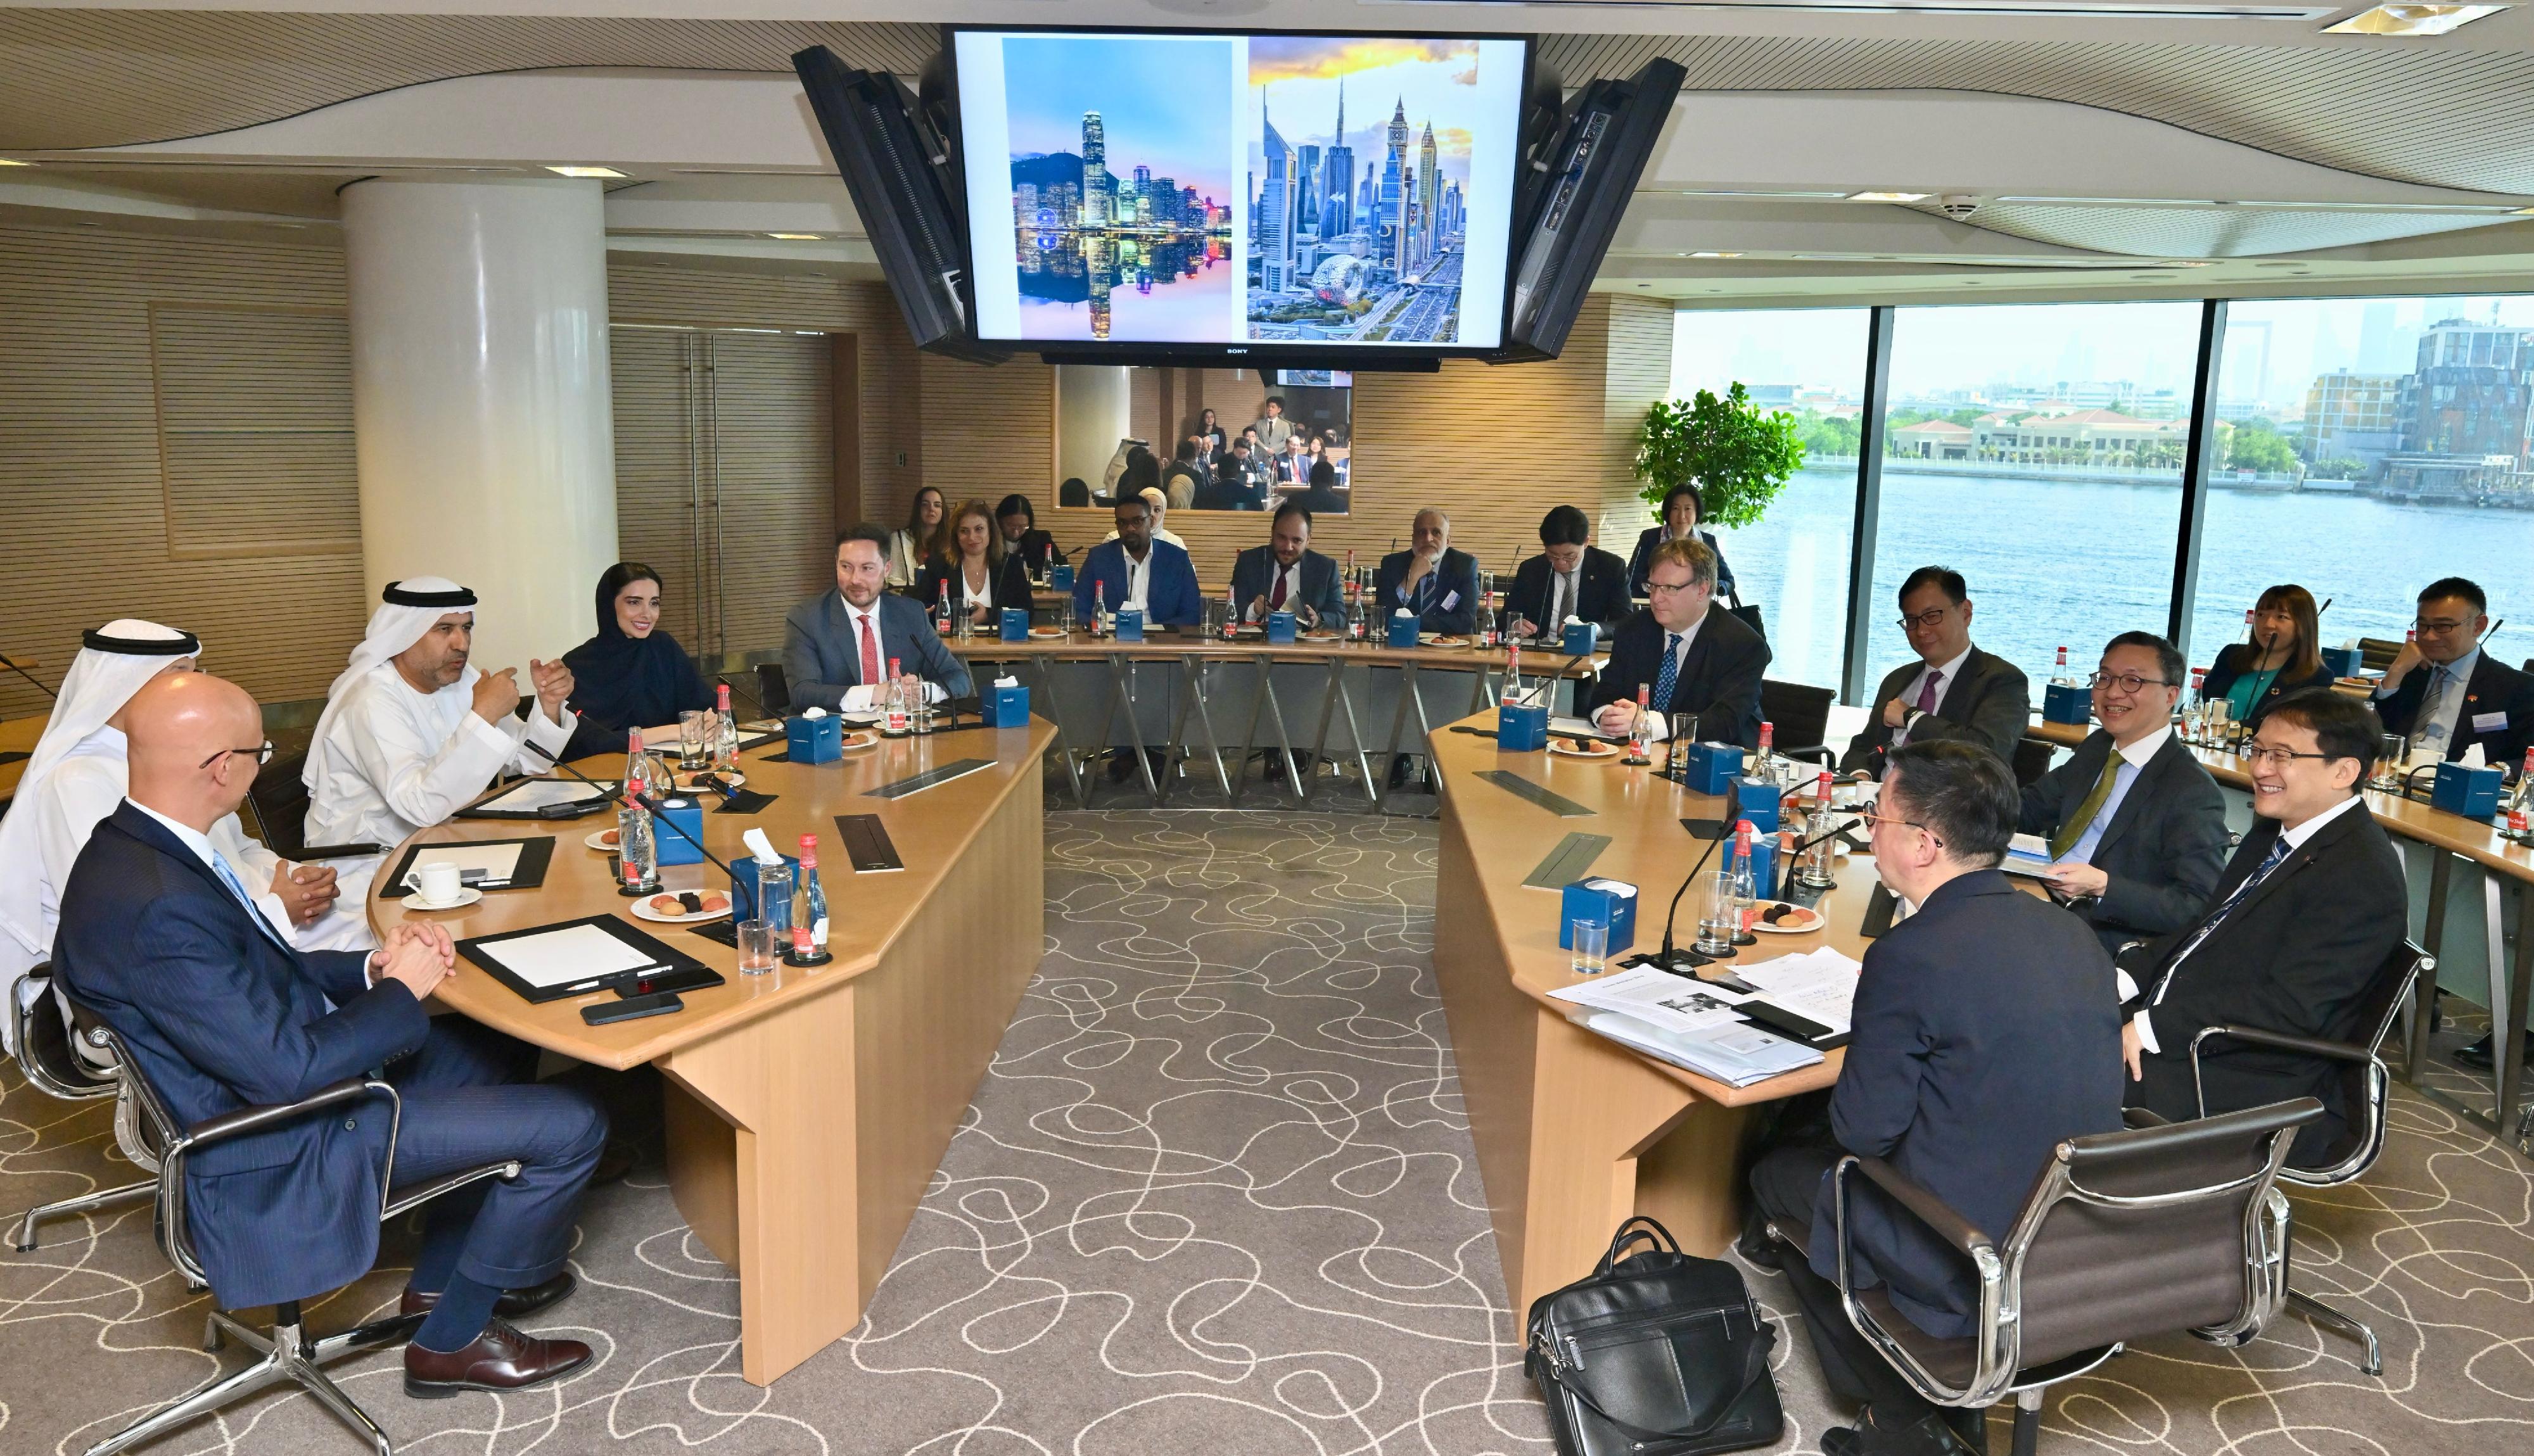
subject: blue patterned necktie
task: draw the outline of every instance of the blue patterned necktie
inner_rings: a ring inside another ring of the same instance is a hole
[[[222,856],[214,851],[209,860],[216,876],[240,903],[248,916],[269,940],[287,953],[291,949],[253,902],[253,898]]]
[[[1659,713],[1668,713],[1678,673],[1678,648],[1680,633],[1666,634],[1664,653],[1651,698],[1651,710]]]
[[[2275,840],[2260,865],[2202,923],[2168,965],[2177,965],[2210,935],[2288,855],[2290,847],[2283,834]],[[2163,991],[2160,986],[2155,1000],[2160,1003]]]

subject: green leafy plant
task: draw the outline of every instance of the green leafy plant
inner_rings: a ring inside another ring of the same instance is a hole
[[[1644,483],[1639,495],[1657,509],[1665,492],[1684,483],[1697,486],[1703,501],[1702,521],[1715,526],[1737,527],[1756,523],[1805,459],[1796,418],[1784,412],[1764,412],[1750,401],[1745,386],[1737,381],[1721,396],[1704,388],[1688,401],[1659,401],[1649,408],[1639,435],[1635,473]]]

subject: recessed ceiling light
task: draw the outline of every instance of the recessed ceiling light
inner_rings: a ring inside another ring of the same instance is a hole
[[[589,165],[551,165],[546,169],[565,177],[579,178],[620,179],[628,175],[612,167]]]
[[[2534,206],[2515,208],[2510,215],[2530,216],[2534,216]]]
[[[2504,4],[2397,3],[2383,4],[2325,28],[2325,33],[2356,33],[2397,36],[2429,36],[2445,34],[2470,22],[2510,7]]]
[[[1742,256],[1739,252],[1720,251],[1699,251],[1688,255],[1695,259],[1734,259]]]
[[[1931,194],[1915,192],[1892,191],[1863,191],[1848,195],[1850,201],[1902,204],[1925,201]]]
[[[784,232],[773,232],[766,235],[770,239],[792,241],[812,241],[822,240],[822,235],[815,233]]]
[[[0,166],[15,167],[31,167],[37,164],[30,161],[10,158],[0,157]]]

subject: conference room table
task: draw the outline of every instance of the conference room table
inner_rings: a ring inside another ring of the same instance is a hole
[[[669,1181],[678,1208],[704,1246],[738,1273],[743,1377],[764,1386],[853,1327],[890,1260],[1043,953],[1043,759],[1054,729],[1035,720],[1016,729],[964,728],[878,743],[818,766],[768,760],[785,748],[780,736],[740,756],[747,789],[776,796],[754,814],[704,813],[702,843],[724,862],[744,861],[743,831],[757,826],[788,855],[803,833],[816,833],[831,920],[831,964],[742,975],[736,951],[677,925],[639,922],[610,877],[610,856],[584,844],[613,814],[565,821],[455,819],[413,836],[406,845],[547,837],[557,841],[541,887],[485,893],[478,903],[440,912],[408,908],[377,885],[367,909],[381,935],[407,920],[434,920],[460,940],[600,915],[620,915],[722,974],[723,984],[683,993],[682,1013],[590,1026],[580,1009],[616,999],[610,992],[532,1004],[464,957],[435,996],[439,1006],[561,1055],[613,1070],[655,1065],[664,1080]],[[904,867],[857,875],[841,851],[840,815],[877,815]],[[900,797],[874,797],[874,790],[967,761],[983,761],[977,770]],[[663,867],[666,889],[729,889],[719,869],[707,864]],[[624,771],[619,754],[574,765],[604,784]],[[403,860],[402,844],[386,859],[382,882]]]
[[[1076,803],[1087,806],[1091,792],[1075,751],[1123,747],[1160,751],[1165,766],[1182,754],[1210,761],[1219,788],[1235,804],[1247,792],[1246,765],[1254,750],[1271,749],[1284,757],[1286,789],[1297,806],[1304,800],[1303,776],[1293,771],[1297,755],[1307,752],[1315,763],[1336,750],[1354,759],[1369,806],[1387,807],[1387,764],[1425,741],[1439,714],[1475,712],[1492,700],[1509,657],[1505,648],[1476,648],[1465,638],[1425,634],[1413,649],[1315,635],[1270,645],[1258,629],[1246,628],[1233,638],[1149,628],[1141,643],[1039,628],[1028,641],[1004,641],[992,634],[944,641],[968,665],[997,665],[1028,675],[1032,711],[1056,724],[1056,747]],[[1545,648],[1525,648],[1520,666],[1525,682],[1582,680],[1599,671],[1607,655],[1571,656]],[[1137,753],[1144,788],[1156,803],[1168,802],[1169,785],[1154,776],[1149,753]],[[1376,738],[1363,730],[1387,717],[1387,732]],[[1157,685],[1139,675],[1149,666],[1161,675]],[[974,671],[980,693],[989,689],[986,674]]]
[[[2419,944],[2439,961],[2439,975],[2422,979],[2408,1036],[2404,1076],[2409,1082],[2503,1138],[2518,1136],[2512,1112],[2527,1096],[2522,1058],[2529,996],[2534,996],[2534,848],[2504,839],[2493,824],[2443,811],[2417,799],[2370,788],[2362,790],[2368,809],[2398,845],[2417,845],[2429,855]],[[2464,996],[2481,995],[2506,1042],[2497,1063],[2495,1106],[2468,1106],[2425,1082],[2436,995],[2442,986]],[[2473,985],[2464,957],[2444,954],[2450,901],[2460,899],[2482,918],[2485,984]],[[2196,745],[2190,751],[2222,786],[2248,794],[2252,784],[2243,759],[2231,750]],[[2027,725],[2026,737],[2072,749],[2095,729],[2090,726],[2035,721]],[[2458,864],[2480,872],[2479,905],[2453,876]],[[2508,947],[2509,893],[2513,895],[2513,948]]]
[[[1584,981],[1558,944],[1562,884],[1589,877],[1615,879],[1638,887],[1632,955],[1660,948],[1666,903],[1706,847],[1680,822],[1720,813],[1721,799],[1687,790],[1651,768],[1496,748],[1491,710],[1433,732],[1428,741],[1443,798],[1432,953],[1462,1090],[1513,1310],[1589,1272],[1622,1220],[1635,1213],[1659,1218],[1690,1252],[1716,1254],[1739,1233],[1739,1163],[1747,1125],[1759,1105],[1833,1084],[1844,1054],[1832,1049],[1820,1064],[1738,1088],[1649,1057],[1574,1023],[1586,1012],[1549,994]],[[1834,886],[1815,903],[1825,922],[1807,934],[1761,934],[1718,971],[1827,946],[1860,961],[1869,942],[1859,931],[1877,879],[1871,856],[1858,851],[1837,861]],[[1504,774],[1565,801],[1548,807],[1480,775]],[[1695,938],[1696,889],[1683,903],[1682,948]]]
[[[12,798],[27,763],[49,721],[49,713],[0,722],[0,804]]]

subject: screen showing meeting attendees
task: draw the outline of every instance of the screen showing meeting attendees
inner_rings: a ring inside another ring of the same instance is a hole
[[[1527,39],[966,31],[954,40],[979,337],[1024,343],[1297,343],[1482,350],[1499,344]]]

